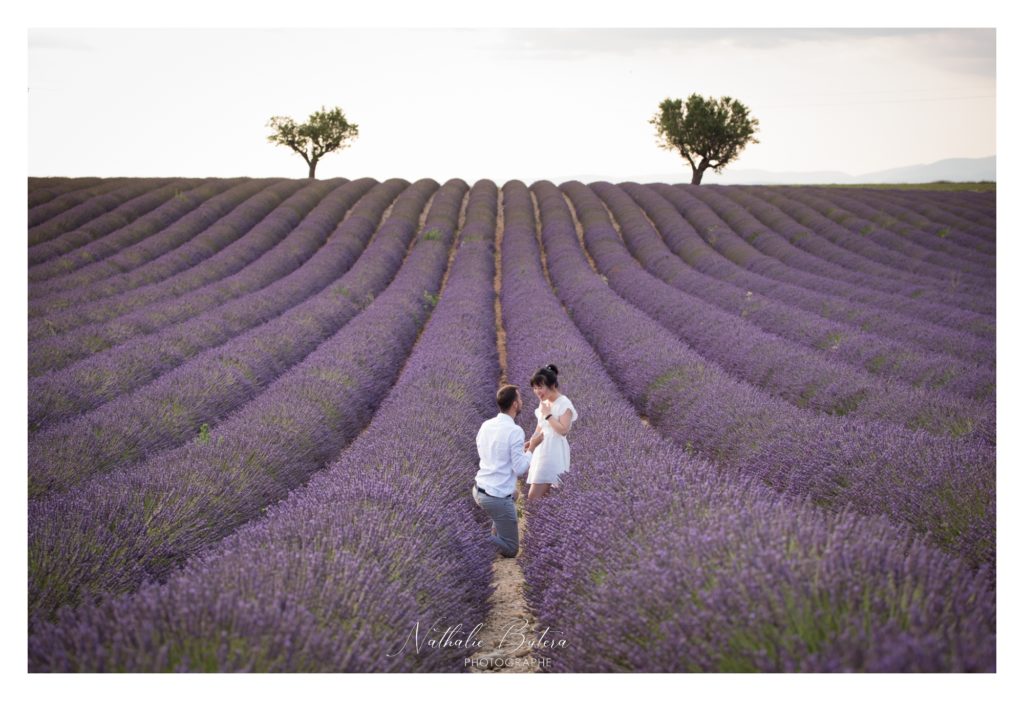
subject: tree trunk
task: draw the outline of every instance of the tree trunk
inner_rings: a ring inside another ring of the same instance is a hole
[[[705,159],[697,168],[693,168],[693,174],[691,182],[692,185],[700,185],[703,175],[707,168],[707,164]]]
[[[315,160],[309,163],[309,168],[308,179],[315,179],[315,173],[317,162]]]

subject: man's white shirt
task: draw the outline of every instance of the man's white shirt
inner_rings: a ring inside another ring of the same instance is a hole
[[[479,467],[475,480],[477,485],[488,494],[497,497],[505,497],[511,495],[514,490],[517,478],[529,469],[532,453],[523,451],[525,440],[525,431],[507,414],[502,412],[483,422],[477,434],[476,441],[480,458]]]

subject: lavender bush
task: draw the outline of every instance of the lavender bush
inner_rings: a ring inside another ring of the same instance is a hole
[[[104,215],[56,238],[34,247],[30,257],[29,280],[30,284],[70,272],[83,265],[97,261],[143,239],[148,235],[165,227],[168,223],[163,211],[177,209],[176,203],[188,202],[192,207],[234,184],[239,184],[239,180],[228,181],[219,179],[181,179],[127,201]],[[32,257],[47,258],[45,262],[33,264]]]
[[[930,208],[933,215],[944,218],[949,217],[954,221],[967,226],[963,229],[964,233],[975,238],[974,245],[980,240],[988,244],[985,248],[994,255],[996,240],[996,199],[995,192],[957,192],[954,197],[951,193],[921,191],[913,198],[907,198],[898,193],[879,193],[886,199],[905,204],[910,209],[922,203]]]
[[[29,229],[28,233],[29,255],[31,261],[33,247],[51,240],[87,222],[107,214],[109,210],[132,198],[172,182],[174,178],[124,178],[106,180],[94,186],[70,193],[38,207],[29,212],[28,221]]]
[[[295,365],[370,304],[392,280],[402,263],[426,201],[438,185],[425,179],[400,198],[365,257],[356,267],[327,289],[289,310],[285,314],[203,353],[133,393],[109,402],[96,410],[34,435],[29,445],[29,471],[30,497],[70,486],[94,474],[125,467],[195,437],[199,426],[213,424],[261,392],[265,387]],[[307,272],[316,278],[322,267],[337,263],[328,255]],[[114,368],[132,359],[129,355],[113,366],[97,370],[114,377]],[[361,222],[367,236],[373,225],[355,217],[354,226]]]
[[[995,671],[994,315],[983,313],[992,292],[995,199],[991,193],[916,193],[707,187],[699,196],[669,186],[506,183],[500,197],[493,182],[371,182],[256,181],[143,211],[179,180],[28,179],[33,242],[68,251],[33,268],[32,323],[51,322],[54,346],[100,328],[112,341],[30,380],[29,412],[39,430],[29,436],[29,671],[465,671],[469,648],[436,644],[447,625],[466,633],[486,616],[493,551],[486,538],[489,522],[469,497],[477,460],[471,436],[494,409],[500,349],[509,379],[525,389],[535,368],[553,361],[581,416],[570,434],[574,466],[554,495],[530,504],[521,558],[531,612],[568,646],[537,650],[559,671]],[[747,240],[758,226],[776,253],[811,267],[827,260],[866,288],[785,265]],[[80,326],[70,318],[78,288],[88,312],[112,315]],[[924,309],[949,315],[946,325],[917,318]],[[434,645],[415,646],[415,623]]]
[[[943,237],[905,226],[899,226],[899,233],[879,224],[881,214],[872,207],[862,206],[855,198],[843,198],[839,206],[831,200],[817,195],[816,191],[796,189],[777,192],[764,188],[750,188],[750,193],[820,222],[819,216],[843,227],[857,235],[839,238],[852,246],[856,241],[877,260],[889,265],[901,265],[918,270],[946,282],[946,287],[958,290],[971,288],[974,295],[983,294],[995,295],[992,287],[993,261],[972,262],[964,257],[964,250],[952,251],[944,245]],[[994,307],[989,299],[989,314]],[[875,241],[879,242],[873,247],[868,244]],[[828,224],[822,223],[821,228],[828,228]]]
[[[931,537],[934,542],[974,564],[994,562],[995,496],[995,448],[975,441],[953,440],[874,421],[817,415],[791,406],[730,377],[721,368],[693,352],[647,316],[625,303],[591,270],[577,240],[572,215],[560,190],[542,181],[532,187],[539,201],[544,244],[553,285],[576,325],[595,348],[608,371],[639,411],[672,440],[741,474],[757,476],[777,490],[813,499],[816,504],[836,509],[852,506],[860,513],[886,516]]]
[[[168,232],[181,231],[173,224],[221,193],[237,191],[243,188],[252,190],[253,180],[242,178],[229,180],[213,179],[199,181],[198,186],[188,190],[173,185],[173,196],[161,205],[108,234],[71,250],[65,255],[29,270],[29,315],[34,315],[32,302],[61,291],[88,285],[100,279],[132,269],[184,242],[187,238],[172,239]]]
[[[715,192],[694,186],[685,193],[708,207],[750,245],[773,260],[775,269],[781,271],[783,267],[801,271],[815,279],[831,283],[837,289],[845,289],[850,298],[898,314],[905,314],[908,318],[921,319],[952,329],[965,329],[981,338],[994,339],[994,322],[989,316],[913,297],[917,288],[908,288],[906,283],[854,272],[810,254],[790,242],[804,234],[804,239],[811,240],[808,232],[795,222],[777,221],[778,232],[764,225],[745,209],[730,203]]]
[[[56,623],[37,622],[29,640],[29,669],[35,671],[284,671],[289,672],[464,671],[465,648],[403,645],[419,621],[421,636],[439,636],[430,627],[461,623],[467,631],[485,616],[493,551],[469,494],[476,458],[471,436],[484,418],[494,413],[493,398],[498,372],[493,301],[495,186],[483,180],[470,191],[460,242],[438,305],[393,389],[379,407],[370,426],[331,465],[252,522],[198,556],[162,584],[148,583],[135,593],[61,610]],[[445,252],[449,241],[424,239],[419,246]],[[425,402],[445,406],[445,411],[423,411]],[[452,189],[448,185],[438,196],[444,199]]]
[[[995,347],[992,339],[983,339],[974,334],[925,321],[910,310],[902,310],[896,300],[890,298],[888,307],[880,307],[871,303],[854,286],[785,266],[775,259],[762,253],[745,241],[711,210],[677,187],[653,185],[653,189],[674,205],[690,224],[686,232],[704,240],[704,246],[697,250],[698,257],[705,260],[687,260],[692,266],[719,265],[714,259],[707,260],[704,250],[709,246],[736,266],[756,275],[744,277],[747,288],[755,292],[770,295],[777,290],[788,292],[785,301],[831,319],[842,320],[879,335],[913,344],[924,350],[937,350],[972,362],[994,365]],[[672,250],[685,259],[693,245],[692,240],[665,240]]]
[[[917,389],[899,382],[885,381],[764,331],[743,319],[718,310],[695,296],[676,290],[648,273],[633,259],[613,227],[601,199],[582,183],[568,183],[563,187],[582,226],[586,246],[611,288],[627,301],[658,322],[703,357],[711,359],[729,373],[797,406],[840,416],[852,416],[884,420],[913,429],[920,428],[939,435],[974,436],[993,442],[995,435],[995,407],[990,405]],[[594,188],[602,194],[623,229],[646,226],[641,214],[626,194],[599,185]]]
[[[321,181],[303,186],[293,181],[284,181],[261,192],[238,207],[190,241],[154,262],[148,270],[134,272],[143,275],[156,274],[162,282],[81,305],[73,309],[59,310],[29,321],[29,345],[37,338],[55,336],[88,324],[98,324],[157,301],[190,291],[228,276],[252,262],[281,241],[316,204],[325,193],[341,183]],[[176,273],[172,278],[165,275],[169,268]]]
[[[535,653],[552,658],[554,671],[972,671],[994,669],[994,596],[981,573],[915,539],[883,519],[821,511],[805,501],[782,497],[732,471],[719,469],[659,436],[615,389],[601,362],[561,307],[542,271],[530,194],[520,182],[505,184],[501,295],[510,379],[523,384],[538,365],[554,361],[581,416],[570,434],[574,463],[562,491],[530,508],[522,555],[528,600],[539,617],[539,628],[551,627],[568,645]]]
[[[821,316],[813,311],[815,301],[821,297],[792,285],[770,285],[758,275],[742,270],[715,252],[692,229],[671,204],[651,188],[633,183],[626,183],[620,186],[642,210],[642,220],[620,197],[613,208],[616,213],[641,223],[622,229],[624,243],[645,269],[670,285],[707,301],[724,310],[756,324],[766,331],[789,339],[879,376],[901,379],[915,386],[944,390],[981,401],[994,401],[995,371],[991,367],[970,363],[950,355],[922,349],[862,330],[858,325]],[[618,187],[593,184],[596,193],[603,196],[616,192]],[[665,242],[672,242],[680,256],[674,255]]]
[[[128,340],[152,333],[175,322],[194,317],[213,307],[265,286],[297,268],[322,245],[327,236],[356,200],[373,185],[373,181],[356,181],[342,186],[315,202],[325,192],[300,192],[290,198],[297,211],[285,204],[253,229],[246,245],[255,249],[256,259],[237,272],[192,289],[195,282],[212,271],[207,270],[191,280],[185,274],[175,277],[171,285],[160,291],[154,286],[135,293],[141,298],[149,298],[149,303],[144,305],[127,303],[126,313],[108,321],[77,326],[64,333],[30,342],[29,357],[30,375],[60,369],[73,362]],[[102,300],[91,306],[102,310],[98,313],[110,315],[110,308],[124,303],[132,294],[122,294],[105,304]],[[51,324],[52,315],[44,324]]]
[[[83,483],[74,489],[29,502],[29,607],[33,615],[49,616],[62,604],[75,604],[98,593],[132,591],[147,579],[163,577],[190,555],[258,515],[263,507],[280,499],[319,470],[369,422],[378,404],[394,381],[432,307],[431,299],[440,286],[466,186],[462,181],[451,181],[434,197],[425,227],[394,282],[364,311],[225,422],[190,443],[144,462]]]
[[[883,193],[869,201],[856,192],[848,196],[843,193],[831,193],[839,196],[847,203],[857,202],[865,205],[868,212],[874,211],[875,217],[887,224],[901,222],[901,233],[913,234],[915,227],[930,236],[923,239],[933,246],[984,264],[990,261],[995,255],[995,246],[992,235],[993,229],[989,226],[977,224],[958,215],[947,212],[944,208],[929,204],[927,194],[915,197],[912,204],[904,205],[906,198],[897,198]],[[948,198],[943,198],[943,203],[948,203]],[[994,207],[988,211],[994,213]]]
[[[897,246],[868,248],[862,232],[871,233],[873,228],[869,222],[852,217],[846,212],[835,213],[835,208],[825,207],[825,212],[833,212],[834,221],[812,207],[802,206],[799,190],[791,196],[781,194],[765,195],[762,190],[755,191],[762,197],[751,197],[747,193],[718,187],[717,192],[738,203],[767,225],[781,231],[795,223],[808,228],[812,235],[792,239],[797,246],[847,269],[906,284],[895,286],[896,293],[914,298],[966,309],[993,317],[994,307],[994,290],[987,272],[974,268],[965,262],[954,263],[948,268],[938,266],[926,269],[930,276],[908,271],[900,265],[904,262]]]
[[[104,181],[97,177],[70,178],[65,177],[28,177],[28,206],[31,220],[31,213],[33,209],[71,192],[96,185]]]
[[[301,266],[261,289],[156,332],[140,334],[122,344],[92,355],[68,367],[29,380],[29,430],[35,431],[84,412],[164,375],[160,383],[173,394],[160,394],[152,384],[131,400],[147,419],[153,419],[145,404],[175,403],[195,409],[213,396],[211,389],[223,380],[224,364],[229,361],[261,385],[278,368],[286,368],[349,317],[334,304],[328,315],[312,313],[304,302],[344,275],[364,250],[385,209],[408,183],[399,179],[377,186],[350,209],[348,205],[360,190],[335,198],[329,197],[290,235],[292,248],[278,256],[268,252],[266,266],[251,266],[235,275],[268,273],[272,263],[278,266],[277,276],[302,262]],[[393,255],[376,260],[372,254],[366,264],[381,282],[363,289],[358,278],[345,281],[348,292],[339,305],[351,315],[359,306],[358,300],[373,296],[393,273],[398,262]],[[427,183],[418,187],[413,200],[403,204],[390,226],[399,228],[407,241],[412,236],[414,224],[433,185]],[[217,347],[206,378],[193,364],[172,378],[165,375],[205,349]],[[303,238],[309,247],[316,247],[333,223],[347,211],[351,212],[307,262],[296,258]],[[204,386],[202,397],[186,399],[179,386]],[[188,307],[188,296],[175,300],[180,307]],[[325,298],[334,302],[340,295],[335,289]],[[276,337],[286,341],[274,347]]]

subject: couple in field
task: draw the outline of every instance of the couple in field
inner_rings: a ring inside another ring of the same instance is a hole
[[[498,414],[481,425],[476,440],[480,461],[472,491],[474,500],[493,521],[490,539],[504,557],[514,557],[519,551],[519,536],[516,503],[518,478],[527,472],[528,500],[532,502],[547,495],[550,489],[561,487],[560,475],[569,470],[570,452],[566,436],[578,415],[572,403],[558,388],[558,369],[553,365],[547,365],[536,372],[530,380],[531,389],[540,402],[534,413],[537,420],[536,430],[527,442],[524,431],[515,421],[524,403],[515,385],[504,385],[497,392]]]

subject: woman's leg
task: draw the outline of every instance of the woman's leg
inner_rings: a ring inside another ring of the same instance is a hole
[[[530,485],[530,490],[527,497],[527,501],[533,501],[544,497],[548,492],[551,485],[544,483],[534,483]]]

